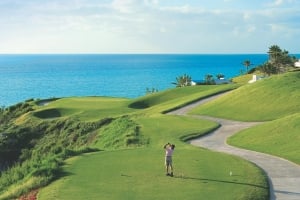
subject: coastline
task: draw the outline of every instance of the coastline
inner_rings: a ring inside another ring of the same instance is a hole
[[[245,67],[241,64],[244,59],[249,59],[256,65],[263,63],[267,58],[267,54],[25,54],[12,54],[6,55],[0,54],[0,89],[4,95],[0,96],[0,106],[6,107],[31,98],[38,99],[46,99],[54,97],[81,96],[105,96],[127,98],[135,98],[146,95],[146,88],[154,88],[160,91],[175,87],[172,83],[179,76],[183,74],[190,74],[194,80],[204,79],[205,74],[211,74],[214,76],[219,73],[224,74],[227,79],[240,75],[241,71]]]

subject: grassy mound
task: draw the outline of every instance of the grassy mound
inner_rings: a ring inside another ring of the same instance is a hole
[[[84,121],[93,121],[109,117],[117,117],[134,112],[135,112],[135,109],[129,108],[128,105],[130,101],[129,99],[116,98],[104,97],[75,97],[71,98],[65,98],[57,100],[46,105],[42,107],[38,107],[34,114],[35,116],[43,119],[51,116],[51,112],[59,113],[61,117],[70,117],[77,118]]]
[[[55,109],[46,109],[44,110],[38,111],[34,113],[34,116],[42,119],[47,119],[61,117],[62,115],[60,111],[61,110]]]
[[[270,77],[252,84],[248,84],[233,91],[229,94],[212,102],[210,102],[196,109],[191,113],[195,114],[200,114],[232,119],[246,121],[266,121],[281,118],[299,112],[300,102],[300,94],[299,90],[300,84],[300,72],[292,72],[284,74]]]
[[[97,137],[96,141],[94,142],[94,146],[95,148],[104,149],[108,150],[109,149],[113,150],[114,149],[133,148],[136,147],[140,147],[148,144],[149,143],[148,138],[143,137],[140,132],[140,126],[135,122],[128,117],[124,116],[115,120],[107,126],[100,130],[100,132]]]
[[[200,86],[180,88],[177,88],[161,92],[156,93],[139,98],[131,102],[128,106],[135,109],[143,109],[147,108],[153,113],[164,113],[175,108],[181,107],[185,105],[203,98],[216,94],[231,90],[237,88],[237,85],[232,84],[223,85],[217,86],[216,85]]]
[[[229,139],[228,143],[236,146],[270,154],[285,158],[298,164],[300,164],[300,147],[300,136],[299,132],[300,128],[300,113],[292,115],[262,124],[262,125],[249,129],[245,130],[234,136]]]

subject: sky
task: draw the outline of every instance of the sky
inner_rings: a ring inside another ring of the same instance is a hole
[[[271,45],[277,45],[291,53],[300,53],[300,0],[295,0],[0,0],[0,53],[141,53],[239,53],[266,53]]]

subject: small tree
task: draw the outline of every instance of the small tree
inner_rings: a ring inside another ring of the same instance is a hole
[[[216,75],[217,79],[218,79],[221,80],[219,79],[226,77],[222,74],[220,73]]]
[[[294,66],[295,61],[296,63],[296,58],[291,56],[289,56],[289,52],[287,50],[283,50],[277,45],[272,45],[269,49],[268,53],[269,55],[269,60],[268,62],[275,67],[276,70],[275,73],[278,73],[286,71],[288,68],[289,67]]]
[[[146,94],[152,94],[158,92],[158,89],[154,88],[150,89],[151,88],[146,88]]]
[[[208,86],[209,85],[215,84],[215,82],[213,78],[213,75],[209,74],[205,75],[205,82]]]
[[[252,64],[250,60],[245,60],[243,63],[243,64],[246,68],[246,73],[248,73],[249,69],[249,68]]]
[[[268,75],[269,77],[272,73],[273,74],[277,73],[277,68],[272,64],[268,62],[264,64],[259,67],[259,68],[263,73]]]
[[[183,87],[190,86],[191,84],[192,79],[191,76],[190,76],[186,74],[183,75],[176,78],[176,83],[172,83],[176,85],[176,87]]]

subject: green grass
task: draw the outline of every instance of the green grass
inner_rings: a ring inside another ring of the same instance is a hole
[[[235,77],[232,79],[232,82],[243,85],[248,83],[248,80],[249,82],[252,78],[252,74],[245,74],[247,75],[243,75]]]
[[[37,110],[33,114],[35,117],[43,119],[52,119],[58,117],[74,117],[86,121],[92,121],[107,117],[118,117],[127,114],[153,114],[160,113],[175,107],[179,107],[189,102],[217,93],[234,89],[238,86],[231,84],[227,85],[217,86],[202,86],[172,89],[162,92],[152,94],[133,100],[129,99],[105,97],[80,97],[64,98],[52,101],[47,105],[43,106],[36,106]]]
[[[198,86],[188,87],[184,87],[172,89],[167,90],[162,92],[154,93],[150,95],[144,96],[135,100],[129,105],[130,107],[142,109],[147,108],[164,103],[177,99],[176,100],[184,98],[184,103],[188,100],[194,100],[211,94],[229,90],[237,88],[236,87],[236,85],[232,84],[226,84],[228,85],[215,86],[217,85]]]
[[[267,153],[282,157],[298,164],[300,163],[299,156],[300,137],[299,132],[300,94],[299,88],[300,86],[300,71],[287,73],[270,77],[252,84],[245,85],[214,101],[201,106],[192,111],[193,114],[200,114],[232,119],[243,121],[271,121],[259,126],[245,130],[229,139],[229,143],[239,147]]]
[[[103,149],[110,150],[126,148],[134,148],[144,146],[148,144],[149,142],[149,138],[144,136],[140,133],[140,128],[139,124],[138,124],[132,120],[127,116],[125,116],[115,120],[107,126],[101,129],[94,143],[93,148]]]
[[[233,137],[229,138],[228,143],[236,146],[270,154],[285,158],[300,165],[300,131],[300,113],[296,114],[265,123],[261,125],[243,131]]]
[[[128,150],[121,150],[107,151],[84,155],[75,159],[71,159],[64,168],[66,176],[57,181],[40,191],[39,198],[43,200],[52,199],[144,199],[241,199],[267,199],[268,193],[267,182],[261,170],[252,164],[236,157],[210,151],[200,148],[193,147],[179,140],[179,138],[186,134],[203,134],[209,129],[214,128],[217,124],[207,121],[190,118],[173,116],[160,116],[136,119],[141,126],[142,134],[146,136],[151,136],[151,141],[149,146],[143,148]],[[162,147],[165,142],[171,142],[176,144],[174,157],[175,177],[171,178],[165,176],[164,161],[164,151]],[[234,176],[229,176],[229,171],[233,171]]]
[[[203,98],[216,94],[235,89],[239,86],[238,85],[232,84],[227,84],[225,85],[219,85],[195,86],[182,88],[178,88],[172,89],[162,92],[156,93],[142,97],[132,101],[129,105],[129,107],[138,109],[142,110],[142,113],[152,114],[165,113],[175,108],[178,108]]]
[[[214,101],[208,103],[199,107],[192,112],[194,114],[201,114],[244,121],[265,121],[277,119],[283,117],[299,112],[300,104],[300,94],[299,90],[300,84],[300,72],[292,72],[280,75],[275,75],[269,78],[264,79],[252,84],[247,84]]]
[[[140,149],[136,150],[123,150],[119,152],[106,152],[87,155],[69,163],[64,170],[70,175],[64,177],[59,181],[55,182],[40,192],[38,198],[41,199],[70,199],[74,200],[89,199],[182,199],[237,199],[267,199],[265,195],[267,192],[265,186],[265,182],[260,182],[261,171],[251,164],[227,155],[218,155],[215,153],[197,149],[183,150],[178,150],[174,159],[177,174],[173,179],[164,175],[162,151],[155,151],[147,149]],[[235,176],[229,176],[229,170],[233,170]]]
[[[117,117],[122,115],[125,113],[129,114],[135,111],[135,109],[129,108],[128,105],[130,101],[129,99],[116,98],[104,97],[74,97],[72,98],[65,98],[54,101],[45,106],[38,106],[36,111],[34,112],[34,116],[44,119],[56,117],[73,117],[78,118],[85,121],[92,121],[108,117]]]
[[[21,124],[29,121],[33,123],[47,122],[52,125],[44,129],[55,131],[59,130],[64,131],[41,139],[46,148],[56,147],[67,148],[70,142],[75,141],[87,141],[90,146],[104,151],[87,154],[67,160],[59,179],[40,190],[38,199],[159,199],[268,199],[268,184],[264,173],[256,166],[251,163],[237,157],[209,151],[202,148],[196,148],[184,142],[188,139],[205,134],[219,125],[210,121],[180,116],[161,115],[167,111],[211,95],[237,88],[237,83],[218,86],[203,86],[179,88],[153,94],[133,100],[103,97],[64,98],[55,100],[47,105],[41,106],[36,105],[35,110],[19,117],[17,121]],[[166,177],[164,166],[164,151],[162,147],[167,142],[176,143],[176,148],[174,158],[175,178]],[[73,132],[79,128],[85,129],[102,119],[109,119],[105,125],[87,134],[82,130],[74,135]],[[60,137],[70,139],[60,144],[55,139]],[[86,126],[75,123],[77,121],[87,121]],[[66,126],[61,125],[66,119]],[[230,170],[235,175],[229,176]],[[74,120],[74,124],[68,121]]]

